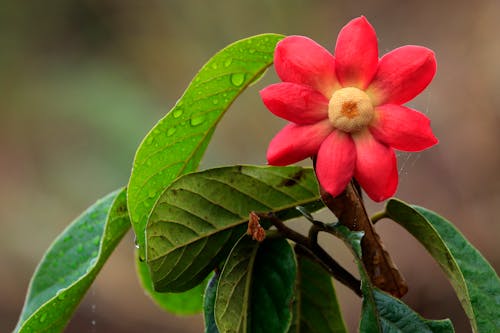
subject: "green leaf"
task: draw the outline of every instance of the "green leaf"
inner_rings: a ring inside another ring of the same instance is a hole
[[[302,255],[297,254],[298,267],[296,296],[294,304],[294,312],[292,324],[288,332],[291,333],[340,333],[347,332],[337,299],[331,276],[317,263]]]
[[[203,308],[203,295],[207,282],[207,280],[189,290],[181,293],[161,293],[154,291],[153,284],[150,278],[148,266],[146,263],[138,259],[138,251],[136,251],[136,268],[141,285],[154,302],[161,308],[171,313],[178,315],[190,315],[202,312]]]
[[[470,320],[473,332],[494,332],[500,328],[500,281],[498,275],[486,260],[451,223],[435,213],[424,208],[416,206],[411,206],[399,200],[390,199],[386,207],[386,215],[406,229],[422,244],[438,263],[448,277],[457,294],[462,306]]]
[[[213,169],[186,175],[179,178],[167,188],[156,204],[147,227],[148,261],[156,291],[185,291],[198,284],[221,262],[225,259],[231,249],[247,228],[249,213],[253,211],[274,213],[283,220],[301,215],[294,207],[301,205],[312,211],[322,207],[319,197],[317,181],[311,168],[292,167],[231,166]]]
[[[144,257],[145,241],[145,229],[149,215],[156,201],[167,186],[180,175],[196,170],[217,123],[235,99],[272,64],[275,44],[285,36],[273,34],[263,34],[238,41],[222,50],[209,60],[195,77],[181,98],[170,112],[153,127],[137,150],[128,187],[128,204],[133,227],[136,235],[141,257]]]
[[[215,318],[214,308],[218,281],[218,275],[214,274],[208,283],[205,291],[204,298],[204,313],[205,333],[220,333],[216,325]]]
[[[412,310],[405,304],[399,300],[382,291],[377,289],[373,289],[373,294],[380,321],[382,332],[404,332],[441,333],[454,332],[452,324],[449,320],[426,320]]]
[[[75,220],[71,224],[54,242],[43,257],[32,278],[26,300],[18,323],[14,332],[24,333],[31,332],[59,332],[63,330],[77,306],[94,280],[96,276],[116,246],[130,227],[126,205],[126,193],[123,189],[112,193],[98,201]]]
[[[225,264],[219,280],[215,302],[215,319],[220,333],[232,333],[271,332],[275,333],[286,332],[290,325],[292,316],[291,305],[293,300],[295,276],[297,268],[293,251],[289,243],[283,237],[267,239],[260,243],[245,235],[240,239],[231,252]]]
[[[361,259],[361,240],[363,236],[363,232],[353,232],[339,224],[332,227],[332,231],[346,243],[353,252],[360,274],[363,297],[362,310],[359,332],[373,332],[386,333],[390,332],[411,333],[417,332],[428,333],[446,333],[455,332],[450,320],[428,320],[423,318],[401,301],[382,291],[373,286],[370,281]]]

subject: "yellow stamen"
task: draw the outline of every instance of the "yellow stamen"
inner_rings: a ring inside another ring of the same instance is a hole
[[[374,110],[372,102],[368,95],[363,91],[357,88],[351,87],[346,87],[335,91],[329,102],[329,106],[328,115],[331,122],[335,127],[345,132],[356,132],[364,128],[372,121],[374,114]]]

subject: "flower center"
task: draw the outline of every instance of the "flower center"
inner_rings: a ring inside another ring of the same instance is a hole
[[[345,132],[355,132],[360,130],[366,126],[372,121],[374,114],[374,110],[370,97],[363,91],[354,87],[346,87],[335,91],[329,102],[328,117],[332,124],[337,128]]]

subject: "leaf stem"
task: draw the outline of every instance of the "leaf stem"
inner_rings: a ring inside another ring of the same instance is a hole
[[[380,220],[388,217],[387,213],[385,210],[376,213],[371,216],[371,220],[373,224],[377,223]]]
[[[261,218],[266,219],[271,222],[284,237],[293,241],[303,250],[303,254],[307,255],[312,259],[317,262],[328,271],[330,275],[349,288],[359,296],[361,296],[360,281],[331,257],[317,242],[317,234],[324,229],[320,224],[313,224],[310,231],[309,238],[286,226],[282,221],[272,214],[260,213],[256,214]]]

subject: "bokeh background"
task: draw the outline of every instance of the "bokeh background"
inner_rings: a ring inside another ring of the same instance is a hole
[[[380,54],[405,44],[425,45],[437,53],[438,73],[430,87],[409,105],[427,113],[441,144],[428,151],[414,155],[399,154],[400,184],[397,197],[436,210],[453,221],[498,270],[500,263],[498,244],[500,226],[496,211],[500,206],[500,37],[498,26],[499,0],[410,1],[390,0],[373,1],[265,0],[244,1],[168,0],[137,1],[131,0],[63,0],[29,1],[1,0],[0,7],[0,250],[0,332],[8,332],[14,328],[32,272],[47,247],[72,219],[97,199],[127,182],[135,150],[145,134],[173,105],[196,72],[215,52],[235,40],[263,32],[307,35],[332,50],[338,30],[352,18],[364,14],[378,31]],[[129,233],[114,253],[77,311],[66,332],[202,332],[202,316],[178,318],[161,311],[146,297],[138,285],[133,266],[133,236]],[[470,332],[465,315],[444,275],[419,244],[392,223],[383,221],[377,228],[409,283],[411,292],[404,298],[415,310],[430,318],[452,317],[458,332]],[[267,112],[258,98],[257,90],[276,79],[271,70],[270,75],[242,95],[223,119],[203,162],[203,167],[237,163],[264,164],[267,142],[284,123]],[[338,291],[350,330],[355,331],[360,301],[341,285]],[[339,243],[327,244],[351,268],[352,260]],[[370,205],[371,212],[381,209],[381,205]]]

